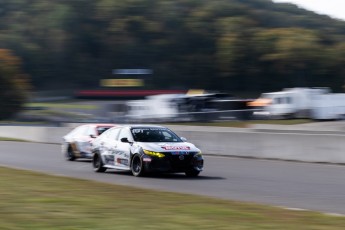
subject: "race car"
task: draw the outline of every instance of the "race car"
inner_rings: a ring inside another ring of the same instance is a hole
[[[78,158],[85,158],[92,159],[91,146],[91,142],[98,136],[108,129],[114,127],[114,124],[85,124],[75,128],[63,137],[62,152],[65,158],[70,161],[73,161]]]
[[[124,170],[129,171],[135,176],[142,176],[150,172],[171,172],[173,173],[182,172],[191,177],[196,177],[203,169],[204,160],[201,151],[194,144],[187,142],[185,138],[182,138],[166,127],[154,125],[125,125],[115,127],[108,130],[94,140],[92,144],[92,164],[95,172],[104,172],[108,169]]]

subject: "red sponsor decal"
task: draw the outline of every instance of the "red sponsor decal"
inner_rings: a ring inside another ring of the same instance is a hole
[[[186,146],[162,146],[163,149],[168,150],[190,150],[190,147]]]

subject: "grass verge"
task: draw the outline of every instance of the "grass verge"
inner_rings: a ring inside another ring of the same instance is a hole
[[[0,141],[9,141],[24,142],[28,142],[25,140],[13,138],[1,137],[0,137]]]
[[[54,109],[77,109],[92,110],[97,109],[97,107],[96,105],[88,104],[80,104],[74,103],[76,104],[66,103],[67,102],[59,103],[53,102],[51,103],[27,103],[25,106],[28,108],[36,107],[40,107]]]
[[[293,230],[300,229],[318,229],[322,230],[337,229],[344,229],[345,223],[345,217],[337,217],[311,212],[290,211],[272,207],[222,200],[199,196],[187,195],[126,187],[69,178],[50,176],[43,174],[0,167],[0,202],[0,223],[1,229],[42,229],[46,230],[73,229],[119,229],[123,230],[144,229],[174,230],[179,229],[256,229],[289,229]]]

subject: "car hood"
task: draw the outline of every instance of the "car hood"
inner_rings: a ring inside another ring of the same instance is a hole
[[[201,151],[193,144],[188,142],[180,142],[176,143],[168,142],[160,142],[150,143],[142,142],[138,142],[137,144],[144,149],[157,152],[168,152],[175,151],[173,152],[180,151],[187,152],[185,151],[192,152],[197,152]]]

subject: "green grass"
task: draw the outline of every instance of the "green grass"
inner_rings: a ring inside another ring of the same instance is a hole
[[[0,137],[0,141],[12,141],[23,142],[27,142],[24,140],[14,138]]]
[[[59,103],[54,102],[50,103],[28,103],[25,105],[27,108],[34,107],[43,107],[47,109],[81,109],[90,110],[97,109],[97,105],[81,104],[74,103],[76,104],[66,103]]]
[[[65,111],[49,110],[39,110],[37,111],[28,111],[27,114],[30,114],[38,116],[52,116],[63,117],[80,118],[89,118],[90,116],[91,115],[81,114],[73,113]]]
[[[181,230],[195,229],[200,230],[207,229],[232,229],[236,230],[249,229],[261,230],[276,229],[297,230],[295,229],[314,230],[344,229],[345,223],[345,217],[337,217],[311,212],[291,211],[260,205],[222,200],[205,197],[147,190],[61,177],[50,176],[42,174],[0,167],[0,229],[18,230],[16,229],[55,230],[64,229],[68,230],[89,229],[105,230],[110,229],[130,230],[134,229]]]

